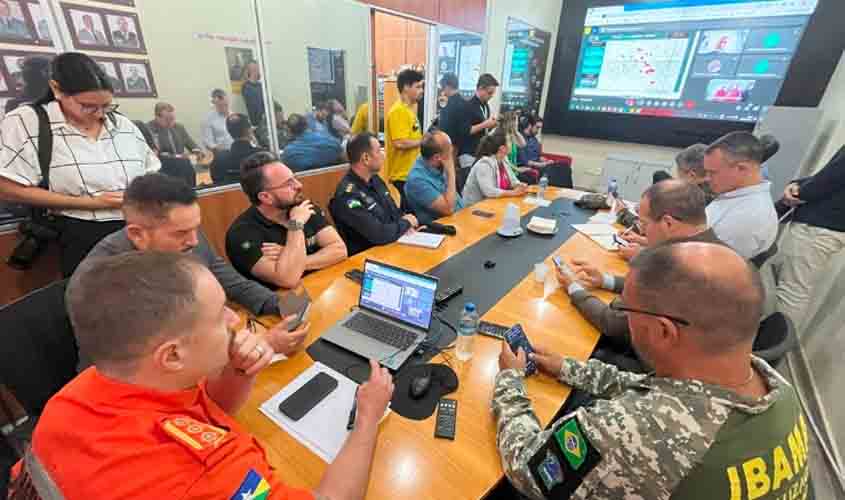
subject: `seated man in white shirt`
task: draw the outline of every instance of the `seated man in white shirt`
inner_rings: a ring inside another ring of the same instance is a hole
[[[763,263],[754,257],[762,256],[771,249],[777,238],[778,220],[770,192],[771,183],[763,179],[761,166],[765,153],[765,146],[749,132],[733,132],[722,137],[709,146],[704,156],[704,167],[709,179],[710,187],[718,196],[706,208],[708,225],[715,232],[717,237],[746,259],[754,260],[758,267]]]
[[[226,126],[226,120],[230,114],[230,101],[225,91],[216,87],[211,93],[211,102],[215,108],[206,117],[201,124],[202,142],[203,147],[216,153],[230,149],[234,140],[229,133]]]

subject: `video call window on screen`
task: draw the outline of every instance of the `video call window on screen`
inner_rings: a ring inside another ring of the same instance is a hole
[[[775,103],[795,52],[818,0],[669,0],[663,1],[591,8],[587,10],[582,41],[569,108],[573,111],[619,113],[652,116],[755,122]]]

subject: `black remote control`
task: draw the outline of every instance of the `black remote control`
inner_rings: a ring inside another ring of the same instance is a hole
[[[480,321],[478,328],[478,333],[483,335],[501,340],[503,340],[505,333],[511,328],[501,325],[484,321]]]
[[[457,406],[457,400],[444,398],[439,401],[434,436],[440,438],[454,440],[456,428]]]
[[[463,287],[459,285],[454,287],[450,287],[442,290],[438,290],[435,297],[436,304],[439,306],[447,302],[456,296],[462,293]]]

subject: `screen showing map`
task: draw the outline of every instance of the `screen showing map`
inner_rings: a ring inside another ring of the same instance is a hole
[[[816,9],[817,0],[669,0],[588,9],[569,108],[573,111],[619,113],[652,116],[755,122],[774,104],[810,17]]]

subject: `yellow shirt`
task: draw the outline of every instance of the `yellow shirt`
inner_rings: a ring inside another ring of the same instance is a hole
[[[353,135],[361,133],[367,130],[368,124],[369,112],[369,108],[368,103],[364,103],[360,105],[354,117],[350,132]]]
[[[405,181],[410,170],[420,153],[420,148],[400,150],[393,146],[393,141],[402,139],[415,140],[421,140],[423,135],[415,109],[406,105],[400,100],[394,103],[387,116],[386,125],[386,136],[385,140],[387,153],[386,164],[387,178],[391,181]]]

